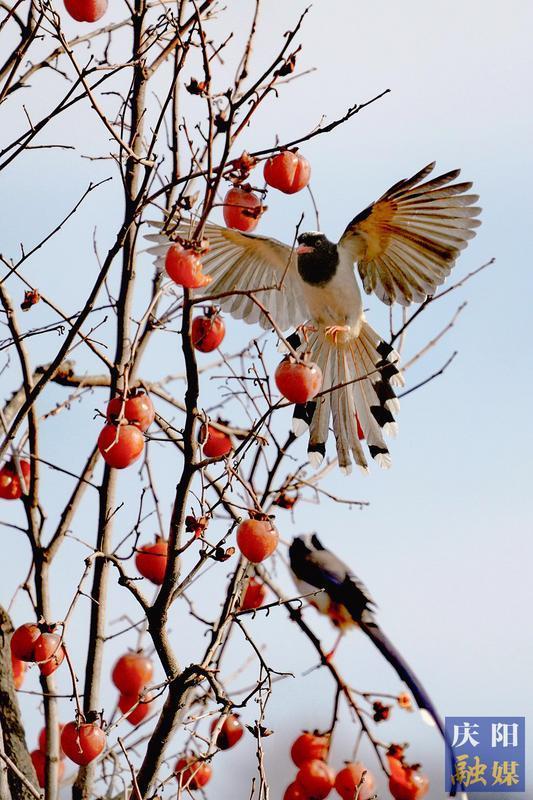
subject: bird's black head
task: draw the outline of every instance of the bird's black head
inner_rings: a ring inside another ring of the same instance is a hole
[[[306,558],[315,551],[325,549],[319,540],[316,534],[308,534],[303,536],[295,537],[289,548],[289,555],[291,566],[296,562],[300,562]]]
[[[325,235],[319,232],[305,232],[298,237],[298,246],[296,251],[298,258],[298,270],[303,280],[312,285],[325,285],[335,274],[339,260],[337,245],[327,239]]]

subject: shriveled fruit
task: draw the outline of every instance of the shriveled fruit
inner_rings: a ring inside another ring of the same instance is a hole
[[[81,766],[85,766],[97,758],[104,750],[106,743],[106,735],[100,726],[95,723],[83,723],[77,726],[75,722],[69,722],[64,727],[61,736],[61,746],[66,756],[75,763]]]
[[[231,748],[240,740],[244,733],[244,729],[237,715],[233,714],[229,714],[224,721],[217,737],[216,744],[222,750],[226,750]],[[211,731],[213,731],[219,721],[215,719],[211,726]]]
[[[144,545],[139,548],[135,557],[135,562],[137,569],[141,575],[157,585],[163,584],[168,557],[168,541],[158,537],[154,543]]]
[[[413,703],[410,694],[407,692],[403,692],[398,695],[397,700],[399,707],[405,710],[409,711],[413,711]]]
[[[303,763],[300,768],[297,774],[296,781],[313,800],[323,800],[330,792],[333,787],[335,780],[335,775],[332,769],[320,759],[313,759]]]
[[[345,767],[338,772],[335,779],[335,788],[337,792],[343,800],[351,800],[355,797],[357,788],[360,784],[362,774],[366,771],[364,782],[359,791],[358,800],[370,800],[374,795],[375,785],[375,781],[373,776],[361,762],[354,762],[352,763],[347,763]]]
[[[64,650],[61,644],[61,638],[58,634],[45,632],[37,639],[34,649],[34,660],[39,663],[39,667],[41,674],[48,676],[54,673],[63,661],[65,656]]]
[[[282,360],[278,366],[275,373],[275,381],[278,388],[282,395],[288,400],[293,403],[305,403],[314,398],[320,390],[322,385],[322,373],[319,367],[315,363],[297,362],[293,358],[289,357]]]
[[[98,445],[101,455],[109,466],[119,469],[126,468],[136,461],[142,453],[144,448],[144,438],[142,433],[136,426],[128,424],[121,424],[117,426],[108,423],[102,430],[98,439]]]
[[[141,698],[137,695],[131,695],[121,694],[119,698],[118,705],[122,713],[127,715],[126,719],[130,724],[135,726],[141,723],[149,713],[151,709],[151,705],[153,701],[153,693],[147,693]]]
[[[271,555],[276,550],[280,536],[270,520],[249,519],[241,522],[237,530],[237,544],[242,554],[249,560],[254,563],[260,563]]]
[[[20,689],[24,681],[25,674],[26,670],[26,665],[24,661],[18,658],[11,651],[11,658],[13,678],[14,683],[16,690]]]
[[[22,625],[14,631],[11,640],[11,652],[17,658],[23,661],[35,661],[34,654],[36,641],[41,637],[41,629],[35,623],[27,623]]]
[[[38,749],[31,752],[30,756],[36,773],[38,782],[40,787],[45,787],[45,781],[46,759],[46,753]],[[62,779],[64,773],[65,765],[63,761],[59,761],[58,766],[58,781]]]
[[[239,230],[245,232],[250,232],[256,228],[261,214],[262,204],[260,198],[252,192],[239,187],[234,187],[229,190],[224,199],[223,214],[226,225],[230,228]]]
[[[151,660],[141,652],[133,652],[125,654],[119,658],[114,667],[112,673],[112,681],[122,694],[139,696],[142,691],[151,680],[153,675],[153,664]]]
[[[200,431],[200,441],[203,442],[203,452],[206,457],[211,458],[216,458],[225,456],[232,450],[233,446],[230,436],[226,433],[217,429],[208,423],[207,428],[202,424]]]
[[[240,610],[249,610],[258,608],[264,604],[267,594],[267,589],[265,585],[254,577],[251,577],[249,581],[241,601]]]
[[[77,21],[82,22],[95,22],[102,18],[107,10],[108,4],[108,0],[64,0],[65,7],[70,16]]]
[[[0,469],[0,498],[10,500],[17,500],[23,495],[23,489],[17,468],[14,461],[8,461]],[[28,489],[31,469],[30,464],[27,460],[21,459],[19,461],[20,471],[24,480],[25,488],[25,492]]]
[[[175,243],[170,246],[167,252],[165,260],[165,268],[168,275],[174,282],[185,288],[192,289],[207,286],[213,279],[209,276],[204,274],[202,270],[202,263],[199,256],[193,249],[185,248],[180,243]]]
[[[225,335],[225,324],[219,313],[208,313],[201,316],[198,316],[193,319],[191,329],[191,337],[193,345],[196,350],[205,353],[211,352],[217,348],[223,340]]]
[[[177,778],[181,785],[185,789],[196,790],[206,785],[210,780],[212,773],[210,765],[205,762],[198,761],[193,758],[186,758],[182,757],[176,762],[175,773]]]
[[[328,756],[329,748],[329,736],[308,732],[303,732],[294,742],[291,748],[291,758],[295,765],[299,767],[305,762],[313,759],[326,760]]]
[[[287,194],[292,194],[301,190],[307,186],[309,182],[311,173],[311,168],[309,162],[301,154],[288,151],[284,151],[266,160],[264,168],[264,177],[267,184]]]
[[[119,395],[111,399],[107,408],[107,420],[112,423],[116,423],[121,419],[125,419],[128,423],[136,426],[144,433],[153,422],[155,417],[155,410],[150,396],[145,391],[136,391],[125,398]]]

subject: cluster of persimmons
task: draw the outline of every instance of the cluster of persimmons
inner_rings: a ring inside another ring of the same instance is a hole
[[[290,751],[292,760],[298,769],[295,779],[286,789],[283,800],[324,800],[333,789],[344,800],[372,800],[375,796],[375,778],[362,762],[356,761],[345,762],[342,768],[336,773],[328,763],[330,744],[330,735],[317,732],[304,732],[293,743]],[[419,773],[419,765],[409,765],[405,762],[403,748],[392,744],[387,753],[390,773],[389,780],[389,789],[394,800],[420,800],[427,794],[429,787],[429,780]]]
[[[117,660],[112,671],[112,681],[119,691],[118,707],[127,721],[134,726],[139,725],[154,707],[155,693],[147,688],[152,680],[154,671],[153,663],[143,650],[126,652]],[[23,624],[16,629],[11,639],[11,654],[15,687],[21,689],[28,661],[37,663],[42,674],[51,675],[63,662],[65,654],[61,636],[54,632],[54,627],[42,622]],[[92,762],[104,751],[106,744],[106,733],[101,719],[85,720],[79,713],[77,719],[60,726],[61,755],[59,777],[63,776],[65,756],[75,763],[84,766]],[[259,562],[272,553],[277,545],[278,535],[274,527],[261,520],[245,520],[238,530],[239,545],[249,558]],[[142,545],[136,551],[135,564],[140,574],[156,585],[163,584],[168,558],[168,542],[158,537],[155,542]],[[197,789],[206,784],[211,776],[211,766],[192,755],[183,754],[176,763],[176,776],[184,788]],[[235,713],[222,716],[216,744],[222,750],[231,748],[243,735],[244,729]],[[265,585],[254,577],[248,579],[239,607],[242,611],[255,609],[264,604],[267,592]],[[39,739],[39,746],[30,754],[40,786],[45,786],[46,730],[42,729]],[[219,721],[215,719],[212,725],[212,732]]]
[[[295,780],[285,790],[284,800],[324,800],[334,788],[342,800],[368,800],[374,796],[375,777],[359,762],[347,762],[336,774],[328,764],[330,734],[303,732],[292,745],[291,757],[298,770]],[[144,451],[145,435],[155,418],[155,411],[151,398],[143,388],[116,394],[108,403],[105,422],[98,438],[98,447],[105,462],[112,468],[125,469],[138,460]],[[128,722],[136,727],[147,717],[157,698],[154,692],[148,688],[153,677],[153,662],[142,650],[123,654],[112,669],[112,681],[119,691],[118,707]],[[14,681],[17,689],[22,686],[27,662],[36,662],[43,675],[51,675],[65,659],[63,640],[52,625],[41,621],[22,625],[12,634],[11,649]],[[85,719],[79,711],[76,719],[60,726],[61,756],[59,771],[63,774],[65,756],[78,765],[87,765],[100,756],[106,747],[105,725],[100,718]],[[305,403],[317,396],[323,384],[319,367],[293,352],[279,363],[274,376],[278,390],[289,403]],[[211,277],[203,272],[202,255],[210,246],[181,240],[172,242],[166,254],[165,271],[175,284],[187,289],[203,288],[211,282]],[[238,525],[236,539],[241,555],[254,565],[272,556],[278,545],[279,535],[270,517],[255,514]],[[296,193],[308,185],[311,171],[308,161],[296,151],[283,150],[265,161],[264,176],[267,185],[288,194]],[[227,227],[246,233],[254,230],[265,208],[258,193],[238,179],[223,200],[223,215]],[[387,756],[390,768],[389,789],[395,800],[419,800],[428,792],[428,781],[417,769],[405,763],[402,749],[393,745]],[[218,307],[210,305],[191,321],[191,341],[197,352],[208,353],[218,349],[225,336],[225,324]],[[137,547],[135,561],[138,572],[157,586],[164,583],[168,562],[168,541],[160,537]],[[29,460],[16,458],[0,467],[0,499],[17,500],[28,492],[31,470]],[[200,425],[199,442],[205,458],[219,459],[229,456],[234,447],[230,426],[219,420]],[[208,762],[185,752],[179,757],[175,767],[176,778],[184,789],[197,790],[207,785],[213,770]],[[218,730],[216,742],[221,751],[233,747],[243,735],[244,728],[236,714],[228,712],[213,721],[211,731]],[[101,18],[107,9],[108,0],[64,0],[67,11],[76,21],[93,22]],[[240,611],[256,609],[264,604],[267,593],[265,584],[250,576],[240,602]],[[31,753],[39,784],[44,786],[46,757],[46,732],[43,728],[39,737],[39,747]]]

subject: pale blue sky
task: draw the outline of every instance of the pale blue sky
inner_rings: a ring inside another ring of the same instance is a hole
[[[299,38],[305,47],[298,69],[318,69],[288,86],[260,112],[241,145],[254,149],[295,136],[390,87],[391,93],[327,137],[318,137],[302,149],[313,165],[312,187],[320,210],[321,228],[332,238],[339,235],[347,221],[393,183],[436,158],[442,172],[459,166],[481,196],[483,226],[458,263],[453,278],[460,278],[494,256],[497,263],[425,315],[405,342],[407,358],[446,324],[463,299],[469,303],[452,332],[407,375],[410,386],[441,366],[455,348],[460,352],[447,373],[403,402],[398,439],[392,444],[393,468],[385,474],[373,468],[370,477],[332,475],[326,485],[342,495],[371,501],[362,513],[342,506],[300,504],[292,523],[288,512],[280,512],[277,523],[284,538],[312,529],[362,576],[379,605],[382,625],[414,667],[444,715],[528,715],[533,698],[530,687],[533,664],[530,639],[531,577],[530,453],[531,449],[530,279],[531,179],[531,3],[516,0],[509,6],[478,1],[366,3],[337,0],[314,3]],[[107,152],[106,136],[81,106],[39,141],[74,143],[80,151],[34,150],[1,174],[4,203],[1,252],[14,257],[19,242],[35,243],[71,208],[94,174],[115,180],[91,197],[63,234],[26,263],[27,278],[71,310],[94,277],[93,228],[102,254],[121,215],[118,179],[111,162],[90,162],[79,155]],[[279,734],[268,742],[274,798],[292,777],[287,748],[300,727],[325,727],[330,719],[333,688],[327,676],[315,671],[303,680],[280,683],[269,708],[268,723]],[[43,428],[43,452],[76,468],[99,430],[92,417],[104,396],[96,393]],[[274,667],[298,675],[315,662],[313,652],[280,612],[253,623]],[[397,691],[399,683],[362,636],[352,633],[341,646],[338,662],[356,688]],[[397,714],[377,732],[385,739],[411,739],[413,760],[422,761],[434,780],[431,798],[440,796],[443,752],[439,739],[415,717]],[[254,765],[252,741],[216,761],[210,796],[245,796]],[[302,210],[308,229],[316,226],[307,196],[286,197],[272,193],[259,231],[289,241]],[[253,67],[261,68],[304,3],[295,0],[284,13],[265,2]],[[69,542],[55,570],[57,615],[61,616],[81,568],[79,547]],[[27,548],[11,531],[3,530],[10,554],[0,565],[4,603],[26,566]],[[180,368],[177,337],[163,334],[151,349],[145,371],[149,379]],[[32,118],[38,118],[61,83],[47,75],[34,80],[40,96],[23,95]],[[178,463],[161,448],[159,478],[166,520]],[[185,607],[178,608],[173,626],[178,648],[185,630],[184,661],[193,657],[198,636],[184,622]],[[35,363],[46,361],[57,346],[55,333],[30,342]],[[219,25],[239,33],[253,4],[241,2]],[[94,493],[74,531],[79,538],[93,540]],[[352,730],[345,721],[334,752],[335,767],[351,754]],[[217,604],[212,581],[198,584],[199,604],[211,616]],[[53,500],[65,498],[71,487],[48,473],[43,488]],[[369,299],[368,319],[379,330],[387,332],[387,314],[377,301]],[[229,325],[228,350],[254,332],[238,322]],[[7,105],[13,131],[24,123],[20,94]],[[134,503],[117,520],[117,541],[129,527],[137,508]],[[27,327],[52,320],[46,311],[38,308],[20,322]],[[334,633],[310,611],[308,617],[329,642]],[[122,498],[129,500],[136,476],[121,477]],[[63,389],[52,389],[41,410],[66,397]],[[35,699],[23,699],[28,720],[35,720]],[[88,370],[98,367],[79,350],[74,357]],[[117,616],[132,605],[116,592]],[[203,405],[213,404],[216,391],[204,386]],[[15,609],[16,622],[24,622],[29,610],[22,604]],[[72,630],[71,639],[83,641],[83,614],[78,631]],[[292,592],[282,563],[277,578]],[[3,399],[11,389],[5,373],[1,376]],[[12,280],[8,285],[18,301],[22,287]],[[200,101],[192,97],[187,112],[196,115]],[[110,709],[115,694],[107,687],[103,696]],[[107,653],[110,665],[118,651],[114,642]],[[149,260],[140,282],[150,281]],[[147,539],[154,529],[150,520],[144,531]],[[268,349],[273,363],[276,358],[273,341]],[[289,424],[288,411],[278,425]],[[236,55],[230,47],[226,63]]]

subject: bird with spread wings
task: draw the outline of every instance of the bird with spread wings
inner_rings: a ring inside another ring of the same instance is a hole
[[[323,377],[322,390],[316,400],[294,410],[293,430],[299,435],[309,428],[309,459],[314,467],[324,459],[331,418],[340,468],[350,472],[352,459],[366,472],[368,466],[364,446],[381,467],[390,467],[391,459],[384,436],[396,434],[399,403],[394,390],[403,383],[398,354],[367,322],[354,267],[356,263],[365,293],[374,293],[385,305],[421,303],[445,281],[459,255],[476,232],[480,210],[470,182],[456,182],[460,169],[427,179],[435,166],[433,162],[410,178],[399,181],[349,223],[337,244],[321,233],[309,232],[299,235],[296,249],[273,239],[206,223],[205,232],[210,248],[203,260],[204,272],[210,276],[209,295],[222,295],[217,302],[234,317],[270,329],[272,318],[280,331],[305,328],[306,336],[289,337],[289,341],[320,367]],[[146,237],[156,243],[148,250],[156,256],[156,264],[162,269],[171,240],[163,231]],[[185,238],[191,235],[191,223],[182,221],[173,232]]]

